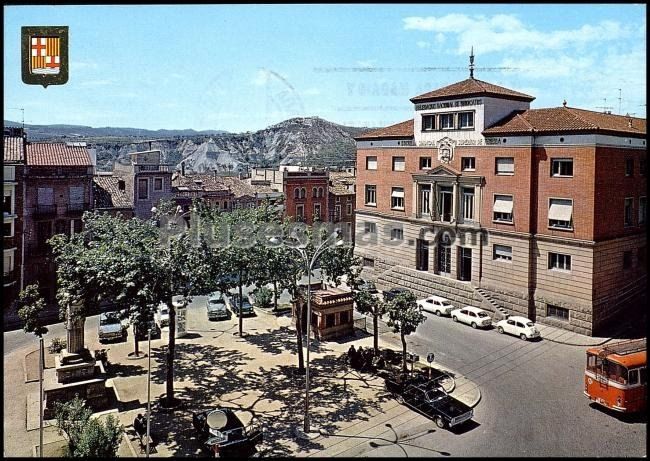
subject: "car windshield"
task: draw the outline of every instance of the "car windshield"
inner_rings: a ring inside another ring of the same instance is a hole
[[[427,391],[426,396],[429,401],[437,401],[445,397],[445,394],[439,390],[431,390]]]
[[[526,325],[528,327],[534,327],[534,323],[532,322],[527,322]]]
[[[100,325],[105,325],[114,324],[119,322],[119,320],[116,316],[112,315],[113,316],[104,316],[100,318]]]
[[[484,312],[479,312],[476,314],[480,317],[488,317],[488,314]]]
[[[160,314],[163,315],[168,315],[168,309],[166,308],[164,308],[160,310]]]
[[[211,304],[222,304],[225,302],[221,299],[210,299],[209,302]]]

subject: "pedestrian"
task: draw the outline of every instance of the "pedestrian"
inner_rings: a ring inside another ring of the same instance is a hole
[[[135,419],[133,423],[134,428],[136,432],[140,435],[143,435],[146,431],[146,421],[143,415],[142,414],[138,414]]]
[[[356,355],[356,353],[357,353],[355,348],[354,345],[351,345],[348,351],[348,363],[351,364],[353,360],[353,359]]]

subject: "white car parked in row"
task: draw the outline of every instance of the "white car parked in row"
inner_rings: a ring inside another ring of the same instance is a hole
[[[491,325],[492,320],[487,311],[473,306],[466,306],[460,309],[453,310],[451,313],[452,321],[465,323],[472,326],[472,328],[483,327],[487,327]]]
[[[430,312],[435,314],[438,316],[445,315],[449,315],[454,310],[454,306],[445,298],[438,296],[433,295],[424,299],[418,300],[417,303],[424,311]]]
[[[526,340],[539,337],[541,336],[540,331],[536,328],[534,323],[530,319],[520,316],[511,316],[506,319],[500,321],[496,323],[497,331],[502,334],[507,333],[518,336],[523,340]]]

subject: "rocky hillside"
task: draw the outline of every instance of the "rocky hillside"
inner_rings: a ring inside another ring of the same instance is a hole
[[[188,135],[177,134],[172,136],[154,135],[149,137],[115,136],[74,136],[73,141],[85,141],[97,148],[98,170],[111,171],[115,162],[125,162],[128,158],[128,154],[139,150],[158,149],[162,151],[167,161],[180,169],[180,162],[183,161],[187,172],[226,171],[236,171],[243,170],[247,167],[275,167],[279,165],[301,164],[319,166],[346,166],[355,160],[355,145],[353,137],[369,129],[339,125],[314,116],[305,118],[293,118],[259,131],[236,134],[222,132],[218,133],[195,132]],[[69,135],[59,133],[55,136],[49,136],[51,140],[71,140]],[[28,138],[32,140],[32,130],[28,128]]]

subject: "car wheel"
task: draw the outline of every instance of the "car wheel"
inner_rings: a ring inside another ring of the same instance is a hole
[[[436,315],[440,317],[442,314],[440,310],[437,310],[435,313]]]
[[[454,322],[458,322],[458,318],[455,316],[453,316],[452,319]]]
[[[477,328],[477,324],[474,322],[472,322],[471,325],[471,327],[475,329]]]
[[[436,416],[434,419],[435,424],[440,428],[443,429],[445,428],[446,424],[444,420],[441,416]]]
[[[503,334],[504,334],[504,329],[501,326],[497,327],[497,329],[498,333]]]
[[[525,341],[527,340],[527,337],[523,332],[520,336],[521,339]]]

